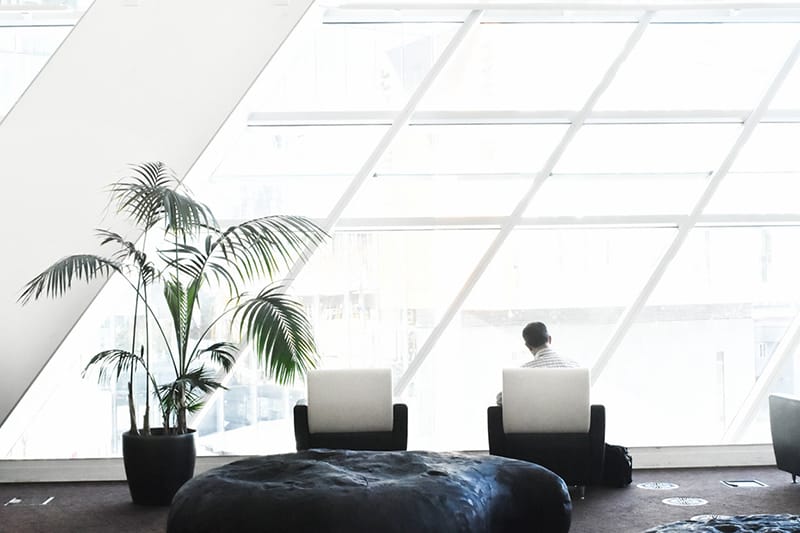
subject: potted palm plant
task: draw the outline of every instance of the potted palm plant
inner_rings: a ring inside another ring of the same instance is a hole
[[[221,229],[210,209],[194,198],[162,162],[149,162],[132,166],[132,173],[110,186],[111,204],[118,213],[130,219],[143,236],[137,241],[126,240],[122,235],[106,230],[97,230],[102,247],[111,249],[107,255],[77,254],[62,258],[31,280],[18,298],[23,305],[41,297],[60,297],[77,281],[88,281],[118,275],[131,287],[132,321],[129,345],[102,350],[91,358],[83,373],[96,368],[100,380],[127,379],[130,429],[123,434],[123,458],[132,498],[135,503],[168,505],[177,489],[193,475],[195,456],[194,430],[188,427],[187,414],[200,408],[207,394],[223,387],[220,377],[232,369],[242,344],[249,342],[266,374],[283,385],[316,365],[316,349],[311,327],[301,304],[286,293],[285,286],[273,279],[282,268],[323,242],[327,234],[307,218],[291,216],[266,216]],[[224,290],[228,299],[218,312],[202,321],[199,311],[201,300],[212,289]],[[137,377],[145,380],[143,423],[138,426],[134,382]],[[151,349],[166,354],[171,370],[165,378],[151,366]],[[160,411],[160,427],[151,428],[150,401],[155,399]],[[159,230],[163,238],[155,251],[149,250],[147,241]],[[269,283],[253,293],[245,292],[245,285],[265,280]],[[213,339],[212,332],[226,327],[231,339]],[[160,301],[166,312],[161,315],[155,311]],[[162,300],[155,293],[160,289]]]

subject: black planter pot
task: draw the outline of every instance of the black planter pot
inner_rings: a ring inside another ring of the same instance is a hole
[[[193,430],[185,434],[165,434],[162,428],[151,429],[151,436],[131,435],[128,431],[122,434],[124,467],[133,503],[145,505],[169,505],[178,489],[193,476],[196,454]]]

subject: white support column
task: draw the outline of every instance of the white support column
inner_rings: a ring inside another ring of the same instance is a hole
[[[597,381],[624,337],[631,327],[636,317],[644,306],[669,265],[702,215],[704,209],[716,191],[721,181],[727,174],[739,153],[766,112],[770,103],[793,67],[800,52],[800,40],[795,46],[759,103],[747,119],[739,135],[717,170],[712,174],[706,187],[688,217],[680,226],[673,241],[668,248],[634,301],[623,313],[614,332],[596,360],[591,372],[593,384]]]
[[[394,395],[399,396],[410,383],[414,376],[460,308],[512,230],[519,222],[532,199],[549,176],[566,149],[584,123],[597,101],[610,84],[621,66],[640,39],[653,16],[653,12],[647,12],[641,19],[621,50],[587,100],[541,169],[535,177],[529,189],[519,202],[512,213],[506,220],[498,233],[446,311],[395,386]]]

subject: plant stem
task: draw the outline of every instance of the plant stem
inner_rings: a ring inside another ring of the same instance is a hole
[[[145,408],[143,424],[143,433],[148,436],[151,434],[150,427],[150,381],[148,378],[150,374],[149,359],[149,324],[151,312],[148,302],[148,287],[147,280],[145,276],[146,260],[146,251],[148,232],[145,229],[142,241],[142,259],[139,268],[142,290],[141,298],[144,304],[145,318],[144,316],[145,334],[145,345],[141,347],[140,358],[144,359],[144,364],[145,372],[149,375],[145,378]]]
[[[149,419],[150,415],[150,403],[149,399],[150,389],[150,380],[145,378],[146,389],[145,406],[143,422],[143,427],[142,434],[147,436],[151,435]],[[140,359],[145,357],[145,347],[141,345],[140,350]],[[149,374],[149,359],[145,364],[145,369]]]
[[[179,434],[183,434],[187,432],[187,411],[185,390],[185,386],[181,383],[179,386],[179,400],[178,413],[177,428]]]
[[[132,382],[129,381],[127,384],[128,392],[128,398],[129,412],[131,424],[130,434],[135,435],[139,434],[136,424],[136,418],[134,404],[133,399],[133,395]]]
[[[133,391],[133,385],[136,367],[135,359],[131,365],[130,374],[130,378],[128,382],[128,401],[130,421],[131,426],[129,431],[133,435],[139,435],[136,419],[136,412]],[[142,281],[142,275],[140,271],[138,278],[136,290],[134,312],[133,316],[132,337],[132,343],[131,354],[135,353],[136,333],[139,299],[139,291]]]

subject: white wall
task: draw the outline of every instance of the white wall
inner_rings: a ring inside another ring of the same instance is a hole
[[[16,301],[24,284],[53,261],[72,253],[97,251],[93,228],[102,226],[125,230],[117,221],[99,219],[108,199],[103,187],[126,170],[126,165],[147,160],[164,160],[180,177],[186,174],[313,0],[271,0],[97,0],[0,125],[0,234],[3,258],[0,269],[0,423],[15,421],[8,415],[98,291],[98,286],[82,287],[60,301],[41,300],[22,308]]]

